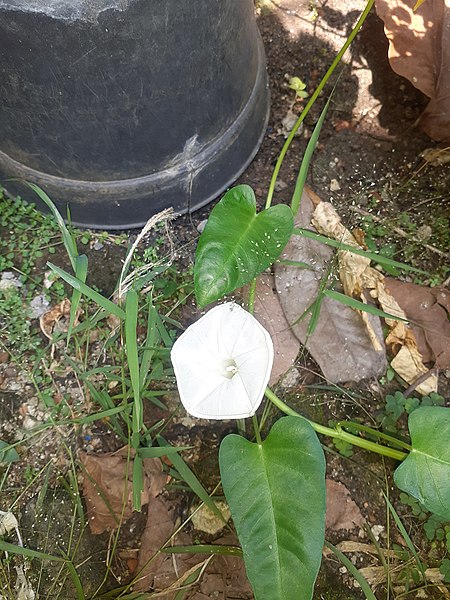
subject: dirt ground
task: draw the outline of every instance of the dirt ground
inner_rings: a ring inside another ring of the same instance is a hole
[[[320,197],[333,203],[348,226],[358,226],[363,212],[373,210],[381,218],[393,219],[403,210],[408,213],[417,225],[432,225],[436,214],[448,219],[450,172],[445,166],[419,168],[424,165],[420,152],[435,145],[415,124],[428,99],[390,69],[382,23],[372,11],[339,69],[340,77],[311,167],[308,184]],[[311,95],[365,7],[361,0],[333,0],[322,2],[306,0],[260,0],[256,16],[266,50],[271,96],[271,112],[267,133],[255,159],[238,181],[252,186],[262,208],[274,166],[285,138],[282,124],[292,104],[294,93],[288,86],[289,77],[296,76],[306,83],[306,89]],[[358,449],[347,459],[331,447],[327,453],[327,478],[345,486],[345,500],[350,506],[351,517],[359,525],[343,527],[330,522],[326,537],[333,543],[372,544],[374,540],[384,547],[403,541],[397,532],[388,531],[383,491],[398,499],[391,480],[393,463],[369,457]],[[344,394],[317,388],[325,383],[312,359],[303,350],[299,358],[299,379],[280,387],[287,402],[304,414],[326,424],[331,419],[351,419],[380,410],[390,388],[373,379],[344,387]],[[216,443],[232,428],[228,425],[201,426],[185,418],[175,419],[166,432],[168,441],[195,446],[185,459],[208,490],[218,483]],[[38,491],[32,483],[19,503],[25,540],[32,547],[42,546],[36,522],[57,521],[56,531],[44,535],[54,537],[54,551],[73,518],[64,488],[47,492],[50,500],[36,506]],[[199,600],[213,598],[242,600],[252,598],[238,565],[231,563],[208,572],[205,580],[190,597]],[[274,202],[290,202],[303,152],[330,88],[327,88],[292,144],[282,168]],[[356,600],[364,597],[348,572],[331,554],[325,555],[314,596],[315,600]],[[21,379],[18,365],[2,365],[10,371],[0,390],[0,414],[9,424],[0,437],[7,438],[20,422],[19,410],[26,395],[35,395],[32,385]],[[133,515],[119,541],[118,559],[106,585],[113,588],[133,573],[139,536],[147,516],[145,507],[142,515]],[[171,235],[180,256],[180,270],[192,263],[199,224],[208,216],[211,206],[174,221]],[[120,270],[123,249],[108,246],[96,252],[89,278],[107,295],[112,292]],[[80,555],[89,550],[98,558],[81,571],[87,598],[102,579],[101,565],[113,538],[85,534]],[[84,429],[71,448],[95,453],[116,450],[122,442],[99,427]],[[388,597],[380,556],[364,552],[361,548],[349,555],[355,566],[373,568],[372,576],[378,579],[377,599]],[[405,507],[398,509],[419,551],[428,547],[417,521]],[[58,437],[47,434],[29,466],[39,470],[54,450]],[[445,260],[441,253],[416,252],[412,259],[426,271],[433,274]],[[180,522],[187,515],[192,496],[171,492],[170,499]],[[15,498],[23,483],[13,470],[5,499]],[[45,579],[52,580],[51,570],[43,576],[40,598],[56,598],[56,592]],[[214,542],[224,534],[204,534],[189,527],[190,539]],[[442,586],[436,591],[432,587],[408,598],[445,598]],[[187,305],[179,315],[191,320],[197,314],[193,305]],[[450,372],[440,373],[441,394],[448,389]],[[147,422],[155,422],[164,414],[153,411]],[[71,593],[63,582],[64,598],[71,599]],[[401,261],[405,255],[402,249],[394,258]],[[299,101],[293,108],[299,113],[302,105]],[[76,388],[75,383],[66,382],[66,388]],[[64,258],[51,259],[64,265]],[[435,283],[425,277],[423,284]],[[307,386],[316,386],[314,394]]]

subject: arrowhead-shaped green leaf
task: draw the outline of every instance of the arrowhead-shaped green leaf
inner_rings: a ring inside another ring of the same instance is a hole
[[[252,585],[256,600],[311,600],[315,580],[320,566],[324,537],[325,509],[325,460],[318,438],[309,423],[304,419],[293,417],[284,417],[277,421],[266,440],[260,445],[233,434],[224,438],[220,447],[219,460],[223,487],[243,551],[247,574]]]
[[[283,250],[293,232],[293,213],[287,205],[277,205],[256,214],[256,199],[253,191],[248,185],[240,185],[230,189],[212,211],[197,246],[194,274],[195,292],[198,304],[204,306],[246,284],[271,265]]]
[[[411,437],[412,451],[396,470],[394,476],[395,483],[401,489],[420,501],[428,510],[445,519],[450,519],[450,408],[428,406],[418,408],[411,413],[408,422]]]

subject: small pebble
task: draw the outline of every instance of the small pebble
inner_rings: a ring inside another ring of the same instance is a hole
[[[206,225],[207,221],[207,219],[202,220],[197,226],[197,231],[201,234],[203,231]]]
[[[336,179],[332,179],[330,182],[329,188],[331,192],[335,192],[340,190],[341,188],[340,184],[339,183]]]

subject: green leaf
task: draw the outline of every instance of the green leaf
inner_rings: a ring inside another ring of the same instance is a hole
[[[418,408],[410,414],[408,422],[411,437],[412,451],[396,470],[394,476],[395,483],[402,490],[414,497],[429,511],[447,520],[450,519],[450,488],[449,484],[450,476],[450,408],[428,406]]]
[[[439,570],[442,574],[444,577],[444,582],[449,583],[450,583],[450,560],[446,558],[444,558],[441,563]]]
[[[331,95],[323,109],[316,125],[309,141],[302,160],[294,192],[291,203],[291,208],[294,215],[296,215],[299,209],[301,199],[308,172],[311,159],[317,144],[321,129],[331,101]]]
[[[287,205],[277,205],[256,214],[256,199],[253,191],[248,185],[240,185],[229,190],[218,204],[213,209],[197,246],[194,274],[195,294],[199,305],[204,306],[245,285],[270,266],[281,253],[288,241],[293,230],[293,213]]]
[[[6,441],[0,440],[0,463],[10,463],[18,461],[20,457],[15,448],[10,446]]]
[[[325,461],[320,444],[310,424],[302,418],[284,417],[276,422],[267,438],[260,444],[252,443],[240,436],[232,434],[223,439],[219,453],[219,461],[223,487],[227,499],[242,548],[248,577],[253,587],[256,600],[310,600],[320,563],[324,537],[325,499]]]

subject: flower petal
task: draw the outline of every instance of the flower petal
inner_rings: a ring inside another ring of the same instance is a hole
[[[197,417],[212,419],[224,419],[243,418],[254,415],[261,402],[270,376],[273,360],[273,344],[269,334],[252,315],[235,303],[230,302],[215,307],[187,329],[174,344],[171,356],[181,400],[187,412]]]

